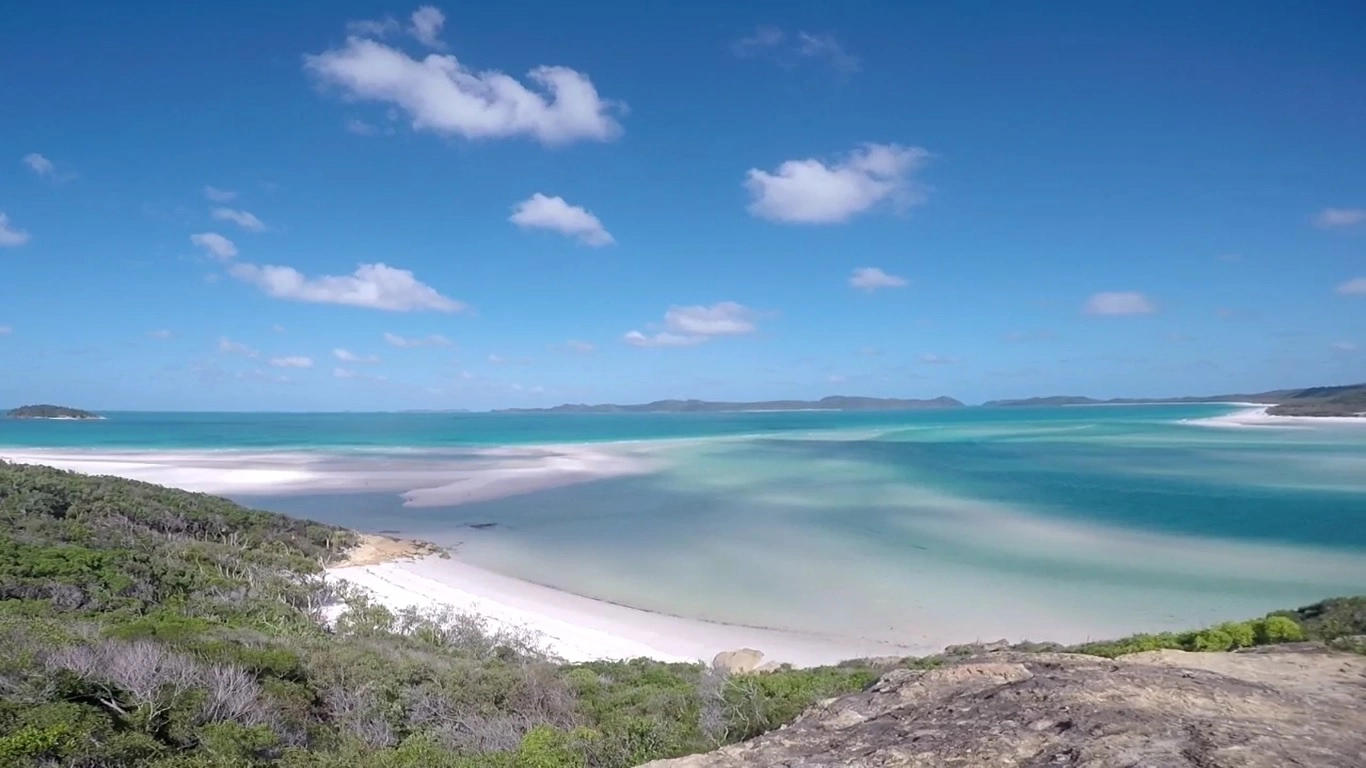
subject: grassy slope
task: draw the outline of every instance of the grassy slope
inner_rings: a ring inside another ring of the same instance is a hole
[[[882,670],[863,662],[726,679],[695,666],[640,661],[563,665],[540,655],[528,638],[489,632],[478,617],[389,612],[333,590],[321,579],[321,567],[354,543],[353,535],[341,529],[243,508],[225,500],[128,481],[0,463],[0,648],[0,766],[142,766],[188,768],[239,766],[401,768],[426,766],[622,766],[701,750],[752,736],[790,720],[816,700],[866,687]],[[1363,632],[1366,601],[1318,606],[1284,618],[1184,635],[1147,636],[1084,649],[1108,655],[1148,647],[1225,648],[1243,644]],[[342,596],[353,606],[330,631],[323,629],[322,608]],[[943,661],[933,658],[901,662],[929,666]]]

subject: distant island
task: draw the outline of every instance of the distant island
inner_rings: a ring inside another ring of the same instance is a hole
[[[819,410],[848,411],[887,411],[940,409],[965,407],[961,401],[945,396],[928,399],[912,399],[834,396],[829,396],[816,401],[798,400],[783,400],[748,402],[724,402],[696,400],[663,400],[642,404],[565,404],[548,408],[515,408],[495,410],[494,413],[674,413]]]
[[[47,404],[38,404],[36,405],[27,405],[12,409],[5,413],[5,417],[11,419],[47,419],[70,420],[96,420],[104,418],[98,414],[84,410]]]
[[[1078,405],[1107,405],[1172,403],[1179,404],[1241,402],[1269,405],[1267,414],[1281,416],[1341,417],[1360,417],[1366,414],[1366,383],[1353,385],[1276,390],[1250,394],[1244,393],[1194,397],[1150,398],[1116,398],[1105,400],[1081,396],[1054,396],[1017,399],[995,400],[984,403],[983,407],[1044,407]]]

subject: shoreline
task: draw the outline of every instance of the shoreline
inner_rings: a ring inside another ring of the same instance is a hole
[[[492,629],[532,634],[543,651],[571,663],[644,657],[663,662],[710,664],[718,654],[747,648],[762,651],[762,664],[790,664],[796,667],[827,665],[855,658],[923,656],[942,652],[940,645],[893,643],[705,621],[644,610],[591,598],[492,572],[450,556],[428,554],[418,558],[400,556],[364,565],[339,565],[325,569],[328,578],[343,581],[368,593],[374,601],[394,611],[410,607],[472,613],[483,617]]]
[[[1182,419],[1179,423],[1198,426],[1231,428],[1280,427],[1284,428],[1303,427],[1311,427],[1315,425],[1347,425],[1366,426],[1366,418],[1354,416],[1299,416],[1273,415],[1268,412],[1273,405],[1244,403],[1228,403],[1228,405],[1244,405],[1250,407],[1220,416],[1196,419]]]

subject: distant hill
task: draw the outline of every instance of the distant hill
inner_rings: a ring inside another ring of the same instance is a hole
[[[749,402],[722,402],[695,400],[662,400],[644,404],[565,404],[549,408],[517,408],[496,410],[495,413],[672,413],[805,410],[874,411],[941,409],[964,407],[963,403],[955,399],[943,396],[931,399],[912,399],[830,396],[817,401],[795,400],[784,400]]]
[[[1105,400],[1081,396],[1056,396],[995,400],[982,403],[986,407],[1037,407],[1079,405],[1108,405],[1177,403],[1184,404],[1230,402],[1242,402],[1276,404],[1293,397],[1298,393],[1306,390],[1277,390],[1252,394],[1228,394],[1208,396],[1190,396],[1163,398],[1114,398]]]
[[[1366,384],[1356,384],[1343,386],[1310,388],[1298,391],[1289,397],[1279,400],[1278,404],[1267,410],[1270,415],[1298,416],[1363,416],[1366,412]]]
[[[83,420],[104,418],[95,413],[78,409],[47,404],[36,404],[23,406],[7,411],[4,417],[14,419],[74,419]]]

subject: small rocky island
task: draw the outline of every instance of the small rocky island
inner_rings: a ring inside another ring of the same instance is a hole
[[[47,404],[38,404],[36,405],[27,405],[12,409],[5,413],[5,417],[11,419],[39,419],[62,420],[96,420],[104,418],[98,414],[84,410]]]

